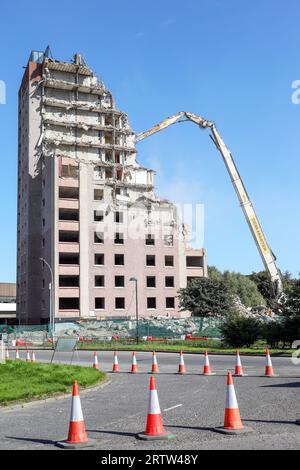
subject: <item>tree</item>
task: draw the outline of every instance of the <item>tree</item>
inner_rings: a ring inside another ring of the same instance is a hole
[[[210,279],[217,280],[224,280],[233,295],[238,296],[245,307],[255,307],[259,305],[266,305],[266,301],[259,291],[257,286],[255,282],[248,276],[239,273],[227,271],[223,273],[215,267],[213,266],[208,268],[208,275]]]
[[[300,279],[296,280],[294,280],[293,284],[289,286],[289,290],[285,292],[287,296],[287,300],[285,304],[283,309],[283,313],[289,316],[300,316]]]
[[[207,278],[201,278],[192,280],[186,288],[180,289],[179,294],[179,304],[181,311],[186,310],[192,313],[193,316],[201,317],[214,316],[223,316],[228,314],[233,308],[233,301],[231,293],[228,287],[224,281]]]
[[[251,317],[245,317],[237,313],[232,313],[224,319],[220,327],[222,339],[228,346],[240,348],[245,346],[250,347],[257,341],[260,335],[261,324],[259,320]]]
[[[300,340],[300,315],[292,315],[294,316],[289,316],[284,318],[283,323],[283,335],[282,340],[283,342],[288,344],[291,346],[294,341]]]
[[[282,276],[283,283],[283,287],[284,293],[288,296],[291,294],[294,288],[295,284],[297,284],[298,280],[292,277],[291,272],[290,274],[287,270]]]
[[[265,270],[257,273],[253,272],[249,277],[256,285],[258,290],[269,306],[271,306],[272,302],[272,286],[269,278]]]
[[[213,266],[209,266],[208,269],[208,276],[210,279],[217,280],[222,280],[223,278],[223,274],[217,267]]]
[[[274,321],[263,324],[261,328],[261,334],[263,339],[265,339],[269,347],[274,348],[279,348],[281,342],[285,342],[287,337],[286,332],[285,326],[284,324],[285,322],[281,320],[276,320],[278,321]]]
[[[229,288],[233,294],[238,296],[243,304],[247,307],[255,307],[259,305],[266,305],[266,301],[259,291],[256,284],[249,277],[242,274],[233,272],[225,271],[223,275],[224,281],[228,284]]]

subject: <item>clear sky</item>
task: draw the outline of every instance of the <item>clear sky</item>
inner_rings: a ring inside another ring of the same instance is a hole
[[[138,132],[145,130],[164,118],[181,110],[188,110],[215,121],[225,141],[231,150],[253,201],[267,237],[282,270],[290,270],[295,276],[300,270],[300,222],[299,218],[300,174],[299,146],[300,126],[300,106],[292,103],[292,82],[300,78],[300,36],[299,32],[300,4],[298,0],[253,0],[249,2],[238,0],[153,0],[149,2],[138,0],[105,2],[101,0],[34,2],[12,0],[1,2],[0,11],[1,18],[0,41],[1,56],[0,77],[7,84],[7,105],[0,105],[0,155],[1,159],[0,190],[1,227],[0,234],[0,281],[15,281],[16,251],[17,113],[17,94],[22,74],[31,50],[44,50],[49,43],[54,57],[63,60],[70,60],[75,52],[81,52],[87,62],[114,94],[119,108],[128,113],[133,129]],[[262,269],[262,263],[250,234],[222,161],[206,132],[189,123],[183,122],[139,144],[139,162],[157,169],[158,194],[181,203],[203,203],[205,207],[205,242],[209,263],[218,267],[247,273]]]

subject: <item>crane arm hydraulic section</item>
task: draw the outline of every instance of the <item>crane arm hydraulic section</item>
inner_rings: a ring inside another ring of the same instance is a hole
[[[140,133],[136,135],[136,143],[158,132],[183,119],[193,122],[203,129],[208,128],[211,132],[210,136],[220,153],[222,157],[232,182],[253,237],[258,249],[267,273],[268,273],[272,286],[273,295],[274,299],[280,302],[284,296],[282,279],[280,271],[276,264],[276,258],[269,246],[253,206],[230,151],[225,144],[218,131],[214,123],[192,113],[183,111],[169,117],[147,131]]]

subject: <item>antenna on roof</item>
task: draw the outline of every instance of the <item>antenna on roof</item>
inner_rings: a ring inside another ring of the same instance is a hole
[[[86,65],[86,64],[81,54],[76,53],[74,56],[73,61],[75,65]]]
[[[49,45],[48,45],[44,53],[44,57],[46,58],[50,58],[53,59],[53,56]]]

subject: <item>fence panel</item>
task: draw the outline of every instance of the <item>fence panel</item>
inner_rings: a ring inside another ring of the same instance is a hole
[[[160,317],[162,318],[142,318],[139,320],[138,331],[140,338],[145,337],[176,339],[182,339],[187,335],[191,335],[197,337],[220,338],[220,333],[219,328],[221,320],[214,318],[184,318],[180,319],[174,318]],[[95,321],[79,321],[73,322],[57,323],[55,329],[55,337],[77,337],[81,340],[89,340],[110,341],[113,339],[135,339],[137,332],[137,325],[135,320],[118,318]],[[21,326],[12,326],[0,325],[0,334],[6,334],[9,345],[20,346],[45,346],[51,344],[51,331],[48,325]]]

